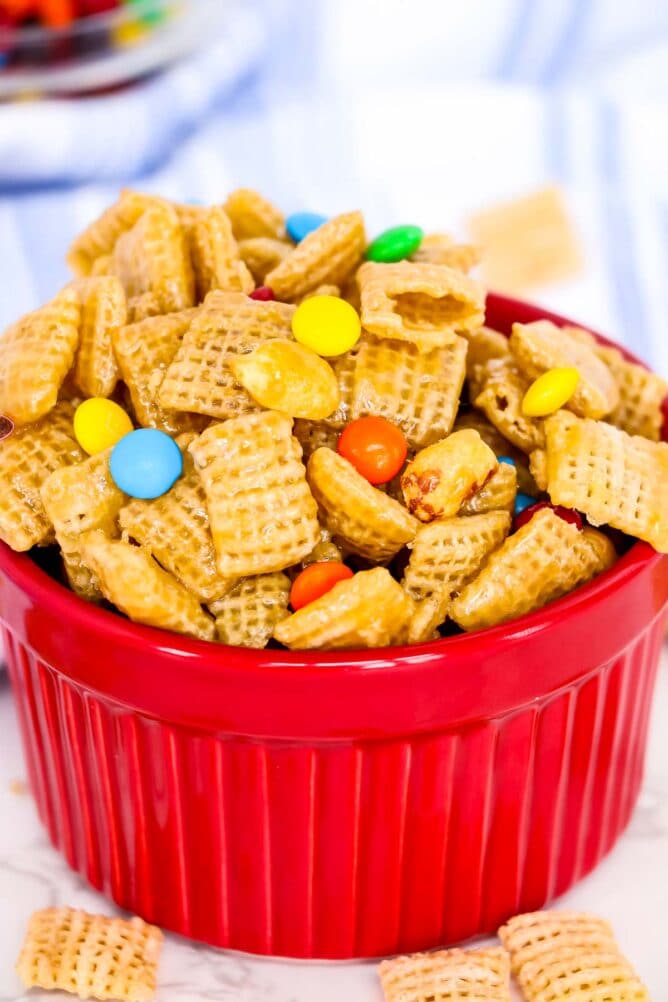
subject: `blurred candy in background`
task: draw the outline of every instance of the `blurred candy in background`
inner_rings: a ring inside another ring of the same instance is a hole
[[[227,191],[240,184],[257,186],[288,212],[306,210],[326,215],[363,204],[371,233],[397,222],[428,225],[484,245],[484,276],[493,286],[530,297],[611,333],[668,373],[668,347],[663,332],[668,300],[668,7],[649,0],[480,0],[458,5],[435,0],[160,0],[1,0],[0,126],[0,253],[3,261],[0,318],[2,324],[51,295],[67,278],[62,253],[70,238],[126,185],[209,202],[223,201]]]

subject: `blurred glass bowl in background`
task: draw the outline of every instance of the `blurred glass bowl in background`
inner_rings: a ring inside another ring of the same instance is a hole
[[[50,28],[34,25],[16,27],[0,22],[0,100],[60,95],[67,96],[103,91],[121,86],[160,69],[195,49],[220,21],[224,3],[220,0],[134,0],[106,11],[78,18],[64,27]]]

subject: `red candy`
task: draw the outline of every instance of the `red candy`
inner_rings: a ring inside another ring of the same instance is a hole
[[[381,484],[389,482],[401,469],[406,458],[408,445],[404,433],[394,424],[381,416],[370,416],[360,418],[348,424],[339,437],[337,448],[338,453],[352,464],[360,474],[372,484]]]
[[[552,509],[556,515],[565,521],[576,525],[579,530],[582,530],[582,517],[578,511],[558,505],[554,505],[545,501],[541,501],[524,509],[520,514],[516,516],[513,522],[513,530],[516,531],[528,522],[537,511],[546,508]]]
[[[254,291],[249,294],[249,298],[258,301],[275,301],[275,295],[272,289],[267,286],[259,286]]]

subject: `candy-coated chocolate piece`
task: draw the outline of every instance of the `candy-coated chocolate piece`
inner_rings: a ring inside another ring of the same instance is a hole
[[[305,568],[295,579],[292,585],[290,595],[290,604],[295,611],[311,603],[329,591],[339,582],[353,577],[353,571],[344,564],[336,561],[320,561],[312,564]]]
[[[8,437],[14,431],[14,424],[11,419],[4,415],[0,415],[0,441],[1,441]]]
[[[367,248],[365,256],[369,260],[384,263],[391,263],[400,261],[408,257],[417,250],[424,236],[423,230],[419,227],[414,225],[400,225],[387,230],[374,239]]]
[[[526,509],[536,503],[535,498],[520,492],[516,496],[514,508],[514,514],[516,517],[522,513]]]
[[[361,334],[361,323],[358,313],[347,301],[330,295],[308,297],[297,308],[292,319],[292,330],[296,340],[310,348],[318,354],[327,357],[339,356],[350,350],[357,342]]]
[[[506,456],[497,457],[499,463],[502,463],[513,466],[516,466],[515,460],[513,458]]]
[[[117,487],[131,497],[142,499],[153,499],[166,493],[181,475],[183,470],[183,456],[176,442],[165,433],[159,430],[141,428],[127,435],[115,446],[111,453],[109,466],[111,475]]]
[[[576,389],[580,378],[578,370],[573,367],[557,367],[543,373],[530,385],[525,394],[522,403],[522,412],[525,416],[534,417],[545,417],[557,411],[569,401]]]
[[[662,429],[661,436],[662,441],[668,442],[668,396],[663,400],[661,408],[663,419]]]
[[[101,397],[92,397],[82,402],[76,409],[73,420],[74,434],[81,448],[91,456],[115,445],[125,436],[133,431],[133,424],[128,414],[114,401]]]
[[[388,482],[399,473],[405,461],[408,447],[407,440],[399,427],[381,416],[366,416],[349,423],[338,438],[337,451],[355,467],[360,474],[372,484],[382,484]]]
[[[524,525],[539,511],[545,508],[549,508],[559,517],[565,521],[576,525],[578,529],[582,530],[583,524],[581,515],[578,511],[558,505],[554,505],[546,501],[541,501],[525,507],[515,518],[513,524],[514,531],[516,531]]]
[[[327,221],[327,217],[317,213],[306,211],[292,213],[286,219],[285,224],[286,230],[291,239],[298,243],[304,239],[307,235],[319,227]]]
[[[272,289],[268,286],[259,286],[249,294],[249,298],[258,301],[275,301],[275,295]]]

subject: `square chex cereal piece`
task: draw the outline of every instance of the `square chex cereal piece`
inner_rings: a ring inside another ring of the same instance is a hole
[[[96,262],[101,258],[108,258],[112,253],[119,237],[133,227],[148,208],[163,204],[163,200],[157,197],[126,189],[121,192],[119,199],[83,230],[70,246],[66,261],[76,276],[86,276],[94,272]],[[95,273],[100,274],[97,269]]]
[[[134,621],[206,640],[212,640],[214,636],[214,621],[204,612],[196,597],[171,575],[160,567],[147,550],[118,539],[109,539],[100,529],[82,535],[82,559],[95,575],[105,598]]]
[[[386,1002],[510,1002],[509,976],[510,972],[508,954],[500,947],[474,950],[452,949],[401,957],[381,963],[378,970]]]
[[[159,403],[168,409],[191,411],[217,418],[225,419],[256,411],[259,406],[239,383],[226,363],[229,356],[251,352],[261,341],[277,338],[292,338],[291,323],[294,307],[284,303],[252,301],[245,294],[214,292],[206,300],[200,312],[188,329],[166,373],[159,390]]]
[[[287,241],[269,237],[254,237],[238,241],[240,255],[258,285],[264,284],[267,274],[278,266],[280,262],[290,254],[293,249],[293,245]]]
[[[110,275],[81,280],[77,290],[81,298],[82,310],[79,345],[74,368],[74,380],[80,391],[86,396],[110,396],[113,392],[119,377],[119,370],[113,347],[113,341],[121,327],[127,322],[127,306],[124,290],[118,278]]]
[[[281,570],[303,560],[318,542],[320,533],[316,504],[307,485],[299,442],[292,436],[292,420],[279,412],[263,411],[235,418],[211,426],[189,445],[203,482],[219,572],[224,577],[237,577]]]
[[[240,256],[238,245],[233,235],[230,221],[222,207],[216,206],[204,211],[192,225],[189,236],[191,255],[194,271],[197,295],[199,302],[212,290],[217,289],[249,293],[253,290],[255,283],[253,277]]]
[[[18,975],[28,988],[37,987],[48,990],[59,990],[78,995],[80,999],[117,1000],[121,1002],[149,1002],[155,995],[157,969],[163,938],[162,932],[156,927],[147,924],[137,917],[128,920],[93,915],[66,907],[55,907],[36,912],[31,916],[25,940],[16,967]]]
[[[400,503],[373,486],[345,459],[332,450],[323,447],[316,450],[307,461],[307,478],[326,525],[335,539],[343,544],[344,548],[372,560],[382,562],[388,560],[415,536],[418,526],[417,522]]]
[[[56,404],[59,390],[72,365],[79,340],[81,313],[78,294],[73,288],[66,288],[49,303],[25,316],[5,330],[0,339],[0,411],[9,416],[19,425],[35,421],[47,414]]]
[[[288,606],[291,582],[281,571],[247,578],[238,583],[228,595],[209,605],[209,609],[216,618],[216,630],[219,641],[226,644],[259,649],[264,648],[270,639],[277,624],[289,615]]]
[[[47,514],[54,527],[57,541],[60,545],[68,581],[76,593],[90,600],[100,600],[101,594],[98,582],[82,556],[81,537],[83,533],[100,528],[108,536],[118,535],[117,521],[119,512],[126,499],[125,495],[115,484],[109,471],[109,457],[112,450],[108,449],[85,459],[81,464],[63,466],[51,473],[41,487],[41,497]]]
[[[248,188],[239,188],[230,193],[224,204],[224,209],[231,222],[235,238],[239,240],[264,237],[273,238],[282,238],[285,233],[284,218],[282,213],[260,193]]]
[[[467,273],[480,262],[481,255],[479,247],[468,243],[458,243],[450,235],[442,233],[426,234],[416,251],[411,255],[410,261],[442,265]]]
[[[273,269],[266,276],[266,284],[272,288],[279,299],[293,301],[320,285],[331,284],[340,286],[360,262],[366,242],[363,218],[361,212],[350,212],[331,219],[310,233]]]
[[[113,253],[113,272],[120,278],[129,299],[149,293],[154,297],[162,314],[183,310],[195,304],[195,288],[185,231],[174,208],[167,203],[151,206],[138,220],[135,225],[118,238]]]
[[[352,385],[351,417],[355,419],[367,415],[380,415],[397,424],[402,429],[411,448],[420,448],[444,437],[450,432],[454,424],[466,371],[467,344],[463,338],[457,337],[450,344],[430,352],[420,353],[415,345],[405,342],[366,338],[361,342],[355,358]]]
[[[153,500],[132,499],[120,512],[120,525],[124,533],[143,547],[169,572],[204,603],[209,603],[223,596],[234,586],[236,579],[223,578],[217,570],[216,555],[210,529],[204,489],[191,455],[186,452],[184,456],[184,472],[168,492]]]
[[[158,393],[166,371],[174,358],[185,334],[198,313],[197,309],[192,308],[181,312],[152,317],[120,328],[113,337],[113,345],[123,379],[128,388],[138,422],[144,427],[152,427],[173,435],[192,430],[202,430],[204,419],[199,416],[162,407],[158,399]]]
[[[421,352],[427,352],[453,342],[458,332],[476,329],[484,323],[485,292],[482,285],[460,272],[445,266],[404,261],[392,264],[384,264],[368,261],[358,270],[357,277],[361,299],[361,318],[364,329],[378,337],[414,343]]]
[[[596,352],[607,364],[616,382],[619,393],[619,403],[606,419],[612,424],[631,435],[640,435],[653,441],[660,441],[663,423],[662,405],[668,394],[668,382],[650,370],[642,366],[626,361],[621,352],[614,348],[597,346]]]
[[[414,603],[384,567],[376,567],[370,570],[358,572],[354,577],[340,581],[328,592],[278,623],[274,631],[275,638],[291,649],[348,649],[358,647],[377,647],[405,641],[414,610]]]
[[[449,598],[475,577],[489,555],[501,545],[509,532],[511,519],[509,513],[502,511],[491,511],[487,513],[465,517],[457,516],[438,520],[420,527],[413,542],[408,544],[411,554],[404,575],[403,585],[409,594],[418,601],[435,594],[444,594]]]
[[[492,554],[479,572],[459,593],[450,606],[449,616],[466,631],[482,629],[513,619],[542,607],[588,581],[609,566],[599,551],[575,525],[564,520],[548,508],[539,511]]]
[[[610,413],[619,403],[619,390],[610,369],[598,355],[595,350],[570,334],[568,328],[563,329],[548,320],[540,320],[527,324],[514,323],[509,344],[518,365],[528,379],[533,380],[548,370],[558,367],[575,367],[579,372],[580,380],[566,407],[583,417],[601,418]]]
[[[578,418],[566,411],[560,411],[545,420],[546,443],[544,472],[547,490],[553,503],[580,510],[595,525],[606,524],[648,542],[660,552],[668,552],[668,444],[650,441],[639,436],[632,436],[605,422]]]
[[[0,441],[0,461],[3,473],[0,483],[0,536],[13,550],[26,551],[32,547],[52,541],[53,528],[42,501],[40,491],[49,474],[62,467],[81,463],[85,456],[75,439],[72,424],[75,406],[69,402],[60,402],[47,416],[36,423],[17,428],[11,435]]]
[[[610,926],[607,922],[587,913],[548,911],[514,916],[499,931],[499,938],[510,952],[512,969],[528,1002],[559,1002],[564,1000],[581,1002],[650,1002],[649,994],[626,959],[621,955]]]

